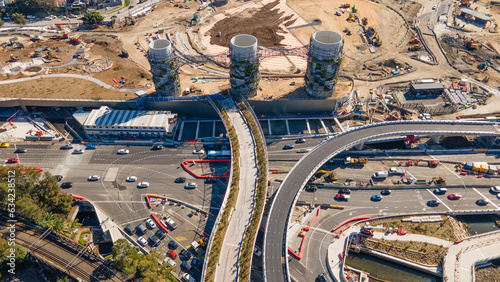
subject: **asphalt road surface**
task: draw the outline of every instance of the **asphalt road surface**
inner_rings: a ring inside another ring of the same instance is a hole
[[[394,132],[401,132],[393,135],[426,134],[451,134],[454,132],[461,135],[469,134],[472,132],[485,132],[488,134],[498,134],[497,130],[490,124],[473,124],[457,122],[414,122],[410,124],[408,123],[393,123],[364,128],[349,132],[341,135],[325,143],[304,157],[294,168],[288,175],[274,199],[272,205],[267,222],[264,249],[264,264],[266,280],[271,281],[289,281],[287,268],[288,266],[287,260],[286,235],[290,211],[295,200],[296,196],[305,183],[308,178],[310,173],[317,167],[319,163],[324,163],[330,158],[342,151],[365,139],[373,138],[382,134],[390,135]]]

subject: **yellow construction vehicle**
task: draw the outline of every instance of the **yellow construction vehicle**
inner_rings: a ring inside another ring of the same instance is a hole
[[[377,46],[381,46],[382,44],[382,42],[378,33],[377,32],[373,39],[373,45]]]
[[[362,20],[362,24],[365,25],[369,24],[368,23],[368,20],[365,16]]]
[[[433,178],[432,178],[431,182],[433,182],[437,185],[445,185],[446,183],[446,179],[442,177],[435,177]]]
[[[325,181],[331,182],[332,181],[336,181],[337,179],[337,174],[333,171],[329,172],[325,177]]]
[[[354,14],[350,13],[347,19],[347,21],[355,22],[356,20],[356,16],[355,18]]]
[[[346,157],[345,161],[344,159],[344,164],[347,165],[352,164],[350,165],[358,164],[363,165],[367,163],[368,161],[368,159],[366,158],[356,158]]]

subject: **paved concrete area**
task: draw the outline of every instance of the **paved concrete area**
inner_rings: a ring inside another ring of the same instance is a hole
[[[462,282],[474,281],[473,277],[475,269],[474,266],[478,263],[500,257],[500,231],[497,231],[470,237],[462,242],[451,246],[444,260],[444,267],[443,271],[444,275],[444,281],[457,281]]]
[[[216,281],[237,281],[239,272],[239,258],[246,229],[250,221],[253,211],[255,194],[257,182],[257,164],[255,147],[256,145],[250,130],[243,117],[232,100],[226,99],[221,101],[229,116],[230,121],[234,127],[236,131],[240,145],[240,177],[238,197],[237,202],[231,216],[221,252],[219,264],[216,271]]]

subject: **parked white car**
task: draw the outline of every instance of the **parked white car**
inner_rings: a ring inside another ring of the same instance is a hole
[[[138,179],[137,178],[136,176],[130,176],[126,178],[126,181],[129,182],[134,182]]]
[[[193,154],[201,155],[205,153],[205,151],[203,150],[195,150],[194,149]]]
[[[147,244],[147,240],[142,237],[139,237],[137,241],[143,246],[146,246]]]
[[[129,154],[129,150],[123,149],[121,149],[116,153],[121,154]]]
[[[137,188],[145,188],[149,187],[149,182],[140,182],[137,186]]]
[[[77,154],[83,154],[84,153],[84,149],[74,149],[74,153]]]
[[[155,222],[151,219],[147,219],[146,221],[146,225],[152,229],[156,228],[156,226]]]

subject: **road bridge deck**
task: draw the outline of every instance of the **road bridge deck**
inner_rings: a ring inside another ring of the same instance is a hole
[[[288,270],[286,234],[288,227],[289,216],[298,195],[314,172],[331,158],[339,153],[356,145],[372,139],[389,136],[419,134],[452,135],[481,135],[496,136],[500,135],[498,129],[494,123],[482,122],[450,121],[403,121],[399,122],[388,122],[376,124],[354,129],[338,135],[326,142],[322,143],[302,158],[293,168],[282,183],[273,200],[266,225],[266,232],[264,242],[264,272],[266,281],[290,281]]]

